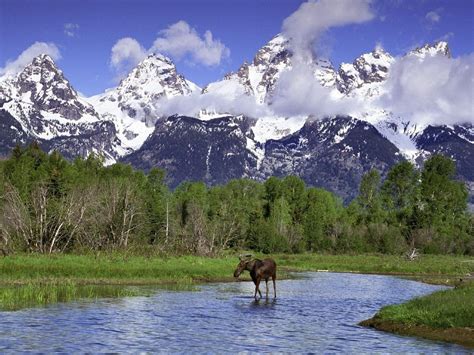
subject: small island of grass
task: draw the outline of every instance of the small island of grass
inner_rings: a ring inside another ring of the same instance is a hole
[[[403,335],[418,336],[429,339],[436,340],[453,342],[474,348],[474,281],[459,284],[460,285],[453,289],[441,291],[422,297],[414,299],[406,303],[398,305],[392,305],[384,307],[371,319],[361,322],[361,325],[372,327],[380,330],[387,331]]]

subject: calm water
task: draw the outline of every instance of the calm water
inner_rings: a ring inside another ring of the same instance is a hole
[[[468,352],[459,346],[407,337],[402,337],[357,326],[358,322],[372,316],[381,306],[400,302],[441,289],[440,287],[387,276],[349,274],[305,273],[302,279],[282,281],[277,284],[278,300],[256,303],[251,296],[254,286],[246,282],[211,284],[197,287],[197,291],[182,291],[156,290],[151,296],[109,300],[84,301],[13,312],[0,312],[0,352],[34,351],[39,352],[198,352],[327,352],[380,352],[426,352]]]

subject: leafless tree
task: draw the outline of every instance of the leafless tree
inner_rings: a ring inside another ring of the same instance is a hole
[[[16,188],[10,184],[6,183],[3,208],[1,218],[1,233],[5,245],[16,238],[20,239],[28,251],[44,253],[51,253],[66,250],[75,237],[81,224],[88,205],[88,197],[83,190],[76,189],[60,197],[52,197],[49,193],[47,184],[39,184],[34,187],[28,202],[22,200]]]

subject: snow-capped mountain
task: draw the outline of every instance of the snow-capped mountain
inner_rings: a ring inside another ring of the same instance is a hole
[[[338,72],[337,83],[338,90],[346,96],[364,101],[364,111],[358,113],[357,117],[374,125],[382,135],[388,139],[397,147],[404,157],[414,162],[419,162],[420,158],[428,154],[418,145],[416,137],[421,134],[429,126],[411,121],[411,117],[401,117],[386,109],[380,102],[380,98],[389,92],[385,82],[389,77],[391,67],[398,61],[415,56],[421,61],[427,57],[441,56],[452,57],[447,42],[440,41],[431,45],[427,44],[411,51],[399,58],[395,58],[381,48],[377,48],[370,53],[363,54],[351,64],[342,63]]]
[[[118,87],[108,90],[102,94],[91,97],[89,100],[103,117],[114,122],[122,148],[118,155],[125,155],[139,148],[154,129],[154,124],[157,118],[154,107],[155,102],[159,99],[164,97],[168,98],[190,94],[201,89],[196,85],[177,72],[175,64],[167,57],[157,54],[151,54],[137,65],[120,83]]]
[[[373,51],[362,55],[355,60],[352,64],[342,63],[338,72],[336,82],[337,87],[340,92],[347,95],[352,93],[356,95],[362,95],[366,97],[372,97],[379,94],[380,85],[370,85],[370,84],[383,82],[387,78],[389,70],[395,59],[381,48],[377,48]]]
[[[253,129],[254,120],[243,116],[236,117],[230,116],[205,121],[185,116],[172,116],[157,122],[155,131],[140,149],[124,158],[124,161],[146,171],[157,165],[166,170],[169,184],[173,187],[184,181],[203,181],[209,184],[217,184],[224,183],[235,177],[242,177],[262,179],[272,176],[298,175],[311,185],[324,187],[336,192],[345,200],[349,200],[357,194],[358,186],[363,174],[374,167],[385,174],[391,166],[403,159],[394,145],[380,134],[375,127],[366,122],[349,117],[339,117],[308,121],[295,133],[278,140],[269,140],[263,145],[255,140]]]
[[[314,59],[311,64],[315,76],[320,83],[342,100],[349,98],[364,101],[366,109],[353,118],[339,116],[316,120],[306,117],[274,117],[241,118],[248,122],[240,135],[245,138],[228,150],[213,147],[213,142],[222,140],[210,127],[222,125],[229,117],[203,122],[177,116],[173,122],[179,121],[179,135],[171,123],[158,122],[156,130],[140,149],[125,160],[141,168],[148,169],[156,163],[168,170],[171,184],[175,185],[184,179],[185,173],[182,168],[194,161],[207,161],[193,167],[187,178],[201,179],[210,183],[225,182],[218,168],[227,155],[233,156],[234,172],[239,171],[238,177],[249,176],[260,179],[273,175],[281,176],[291,174],[301,176],[307,183],[328,188],[348,200],[354,196],[363,173],[372,167],[378,168],[383,174],[395,163],[403,159],[409,159],[418,164],[431,154],[437,152],[446,153],[457,161],[459,176],[467,182],[473,181],[470,159],[474,145],[471,138],[472,126],[444,127],[442,132],[449,131],[450,140],[436,140],[430,132],[433,127],[412,123],[409,118],[400,117],[378,105],[380,97],[386,93],[385,82],[389,76],[391,67],[400,59],[392,56],[381,48],[377,48],[373,51],[362,55],[351,64],[342,64],[337,72],[328,61]],[[252,63],[244,63],[237,72],[226,75],[223,80],[210,84],[202,90],[204,95],[213,92],[231,96],[247,95],[255,98],[257,104],[271,104],[275,86],[281,74],[293,67],[293,56],[287,40],[279,34],[258,51]],[[428,56],[450,56],[449,48],[444,41],[431,45],[427,45],[409,52],[405,56],[416,56],[421,60]],[[170,157],[177,154],[164,147],[174,146],[178,135],[187,145],[186,153],[180,152],[179,162]],[[189,135],[195,130],[200,132],[193,145]],[[246,155],[238,155],[242,150],[246,151]]]
[[[212,83],[208,85],[203,89],[203,93],[211,93],[215,92],[236,97],[244,93],[250,96],[253,96],[258,104],[271,103],[273,93],[278,80],[282,72],[291,69],[293,60],[293,54],[290,48],[289,40],[283,35],[279,34],[272,39],[257,52],[252,63],[244,63],[237,72],[227,74],[223,80]],[[315,58],[310,64],[313,69],[315,76],[323,86],[333,86],[336,80],[336,73],[329,61],[321,58]]]
[[[422,62],[428,56],[451,56],[447,43],[440,42],[418,48],[401,57],[394,57],[380,48],[356,58],[353,63],[344,63],[336,70],[328,60],[316,57],[304,63],[309,67],[316,81],[329,92],[336,102],[364,102],[351,116],[336,115],[327,117],[266,115],[258,117],[231,115],[203,107],[193,118],[177,114],[169,117],[159,117],[159,106],[165,98],[207,95],[230,98],[245,97],[255,101],[257,106],[270,108],[278,102],[278,79],[301,63],[293,55],[289,40],[282,35],[278,35],[260,49],[251,63],[244,63],[237,71],[201,89],[178,73],[175,64],[168,58],[158,54],[151,54],[140,63],[114,88],[87,99],[80,96],[50,58],[45,55],[38,56],[16,76],[0,78],[0,154],[5,155],[18,143],[24,144],[36,139],[47,151],[57,149],[69,158],[94,152],[104,155],[108,163],[120,160],[145,170],[157,166],[167,169],[170,185],[175,186],[184,180],[202,180],[210,184],[223,183],[233,178],[243,177],[264,179],[272,175],[282,176],[292,174],[300,176],[309,184],[328,188],[347,200],[355,196],[362,174],[375,167],[385,174],[393,164],[403,159],[409,159],[420,165],[429,154],[440,153],[453,157],[457,164],[459,177],[468,183],[474,196],[474,129],[471,124],[448,126],[421,125],[413,123],[410,117],[400,117],[384,107],[380,100],[389,88],[386,84],[393,66],[404,58],[413,57]]]
[[[115,160],[115,152],[117,143],[115,139],[115,129],[112,123],[102,118],[96,111],[92,105],[79,96],[49,56],[45,55],[39,55],[16,76],[3,77],[0,82],[0,115],[3,124],[11,122],[2,135],[10,135],[13,139],[8,146],[29,141],[36,140],[48,151],[56,149],[62,152],[65,156],[72,157],[79,155],[86,156],[92,153],[100,153],[108,160]]]
[[[247,146],[254,143],[250,126],[252,121],[243,116],[235,117],[231,116],[218,118],[210,120],[202,120],[195,118],[175,115],[156,122],[156,128],[142,148],[125,157],[123,161],[146,171],[155,166],[166,168],[168,183],[173,187],[184,181],[203,181],[209,184],[217,184],[226,182],[237,177],[254,177],[257,170],[257,158]]]

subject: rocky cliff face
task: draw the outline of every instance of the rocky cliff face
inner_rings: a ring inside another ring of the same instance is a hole
[[[184,181],[203,181],[209,184],[217,184],[226,182],[233,178],[244,177],[252,177],[257,165],[257,157],[247,149],[248,141],[251,140],[250,121],[244,117],[224,117],[207,121],[184,116],[172,116],[156,122],[156,128],[141,149],[125,157],[123,161],[146,171],[157,166],[166,169],[169,184],[173,187]]]
[[[343,63],[339,69],[336,82],[338,90],[346,95],[369,84],[382,82],[387,78],[390,67],[395,60],[391,55],[387,53],[382,49],[378,48],[372,52],[362,55],[351,64]]]
[[[265,156],[263,160],[261,169],[265,177],[274,176],[298,175],[310,185],[323,187],[331,191],[336,191],[338,195],[347,201],[356,196],[358,192],[358,187],[363,174],[374,168],[379,170],[383,176],[390,167],[403,159],[397,148],[377,131],[375,127],[368,123],[351,117],[340,116],[321,120],[309,121],[299,131],[288,137],[278,140],[271,140],[265,144]]]

